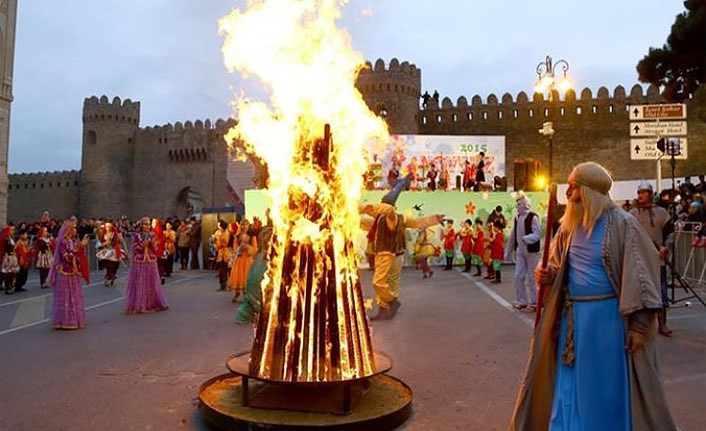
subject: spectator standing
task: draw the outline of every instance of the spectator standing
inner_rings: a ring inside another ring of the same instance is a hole
[[[190,222],[191,226],[189,234],[190,238],[190,242],[189,245],[191,253],[191,260],[190,267],[192,270],[196,270],[200,269],[199,258],[199,253],[201,246],[201,233],[202,229],[200,224],[197,220],[196,217],[192,217]]]

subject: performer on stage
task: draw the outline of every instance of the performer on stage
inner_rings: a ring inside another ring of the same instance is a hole
[[[72,218],[65,222],[58,233],[56,247],[48,277],[49,283],[53,290],[53,297],[51,317],[52,324],[55,329],[79,329],[84,327],[86,323],[86,317],[84,305],[83,289],[81,283],[81,278],[89,283],[89,273],[88,262],[85,252],[89,239],[86,235],[80,242],[76,235],[76,219]]]
[[[120,260],[124,257],[123,244],[122,236],[117,227],[111,221],[106,221],[98,232],[98,239],[100,243],[100,248],[96,253],[96,257],[102,265],[106,272],[104,278],[104,286],[112,286],[115,281],[117,272],[120,264]]]
[[[524,379],[520,387],[510,427],[510,431],[561,430],[649,430],[672,431],[677,429],[668,409],[655,348],[655,315],[662,307],[659,289],[659,262],[657,249],[636,219],[616,206],[609,194],[612,184],[610,174],[599,164],[588,162],[577,165],[568,177],[567,208],[559,229],[552,243],[548,267],[535,269],[536,281],[544,286],[543,311],[535,329]]]
[[[35,261],[35,267],[38,269],[40,281],[40,287],[43,289],[48,288],[47,280],[53,257],[53,253],[51,241],[48,231],[45,227],[41,227],[36,236],[33,243],[33,250]]]
[[[523,195],[519,195],[517,202],[517,213],[505,251],[505,260],[509,261],[514,250],[515,254],[515,270],[514,274],[517,299],[517,303],[512,306],[516,309],[522,311],[535,311],[537,302],[536,295],[537,288],[532,273],[538,264],[540,247],[540,228],[538,215],[530,211],[530,201]],[[529,290],[529,303],[526,297]]]
[[[373,220],[361,218],[362,229],[368,230],[374,226],[375,230],[374,250],[375,254],[375,268],[373,276],[373,283],[376,293],[376,302],[379,308],[377,313],[370,320],[385,320],[393,318],[401,305],[399,298],[399,285],[406,246],[405,228],[423,228],[443,222],[443,215],[439,214],[422,218],[406,219],[403,215],[396,212],[395,204],[399,195],[409,184],[411,180],[409,175],[397,183],[393,189],[382,198],[382,203],[375,205],[368,204],[361,207],[360,212],[374,218]]]
[[[141,221],[139,233],[134,236],[132,247],[132,260],[128,280],[126,294],[127,301],[126,314],[132,314],[165,310],[169,307],[162,290],[160,277],[157,265],[157,255],[155,238],[149,218],[145,217]]]

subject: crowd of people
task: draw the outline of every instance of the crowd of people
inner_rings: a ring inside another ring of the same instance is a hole
[[[528,363],[512,417],[512,430],[547,429],[676,429],[664,397],[653,334],[672,335],[666,323],[666,269],[669,244],[680,220],[702,223],[698,235],[704,236],[704,180],[693,186],[687,178],[679,190],[662,192],[657,199],[650,183],[640,183],[634,205],[625,212],[609,196],[613,178],[601,165],[590,162],[577,165],[568,177],[567,207],[550,246],[547,265],[539,265],[540,237],[539,216],[531,210],[529,200],[520,193],[510,235],[504,236],[509,223],[498,206],[484,223],[480,218],[464,220],[458,228],[442,214],[414,218],[399,213],[395,205],[400,192],[410,186],[411,174],[399,180],[378,204],[360,205],[361,227],[367,231],[377,312],[370,317],[372,321],[393,319],[400,308],[400,276],[407,245],[406,229],[419,231],[413,254],[424,279],[434,275],[428,263],[429,256],[445,254],[447,271],[452,269],[458,244],[464,259],[464,270],[480,277],[485,266],[486,279],[501,282],[501,264],[515,254],[516,310],[538,312]],[[39,270],[41,288],[53,287],[52,324],[56,329],[79,329],[86,325],[82,280],[90,281],[86,252],[90,241],[97,241],[96,255],[105,270],[104,284],[112,287],[120,261],[129,261],[125,313],[132,314],[165,310],[169,308],[161,286],[172,273],[175,259],[186,269],[191,256],[191,269],[197,269],[202,227],[197,220],[162,220],[145,218],[134,224],[126,220],[51,220],[46,213],[39,222],[5,226],[0,236],[4,293],[23,292],[31,263]],[[267,267],[267,249],[272,237],[272,225],[256,218],[230,223],[221,220],[209,240],[219,281],[218,290],[231,292],[233,302],[241,302],[236,319],[238,323],[254,322],[263,301],[262,281]],[[436,239],[430,227],[442,223],[445,227]],[[600,411],[602,415],[584,415],[580,411]]]

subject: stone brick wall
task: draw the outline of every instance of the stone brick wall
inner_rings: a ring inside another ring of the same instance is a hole
[[[589,88],[582,89],[579,98],[574,91],[569,91],[562,100],[556,92],[550,101],[536,93],[531,99],[522,91],[514,98],[506,92],[500,99],[492,93],[484,100],[478,95],[472,96],[470,104],[464,96],[459,97],[455,104],[446,96],[439,105],[433,101],[424,109],[419,108],[419,91],[415,96],[413,113],[407,105],[397,110],[402,104],[389,94],[387,88],[401,88],[410,82],[409,73],[402,73],[397,59],[393,59],[386,70],[383,60],[378,60],[370,72],[362,73],[357,85],[372,111],[379,112],[379,106],[384,106],[387,112],[386,118],[392,133],[407,134],[472,135],[504,135],[506,139],[506,156],[508,183],[512,185],[514,177],[513,160],[520,158],[540,159],[547,171],[549,150],[548,139],[537,132],[545,121],[552,121],[556,132],[553,138],[553,178],[562,182],[576,163],[592,160],[604,164],[620,180],[656,177],[656,161],[631,161],[630,155],[629,117],[625,106],[632,104],[663,103],[658,87],[650,86],[645,93],[640,85],[634,85],[628,95],[622,86],[616,87],[611,95],[606,87],[599,88],[595,96]],[[706,172],[706,88],[702,88],[687,104],[688,138],[688,159],[676,161],[676,176],[693,175]],[[664,177],[669,176],[669,163],[665,161],[662,168]],[[412,68],[421,76],[415,66],[407,66],[407,72]],[[404,100],[412,104],[412,95]]]
[[[80,171],[48,172],[25,174],[13,174],[9,176],[9,184],[8,221],[19,222],[27,220],[38,220],[45,209],[50,211],[52,217],[64,218],[78,214],[78,204]]]

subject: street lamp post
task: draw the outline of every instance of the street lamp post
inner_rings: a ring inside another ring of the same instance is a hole
[[[558,90],[559,92],[564,93],[572,88],[572,83],[567,73],[569,69],[569,63],[565,60],[561,59],[553,63],[552,57],[546,56],[545,60],[539,63],[536,68],[537,78],[534,88],[535,93],[540,93],[544,97],[545,92],[549,92],[549,101],[554,103],[554,91]],[[548,183],[551,183],[553,171],[553,136],[555,132],[552,121],[543,123],[543,127],[538,131],[542,135],[548,137],[549,145],[549,158]],[[556,69],[559,67],[563,75],[557,83]]]

